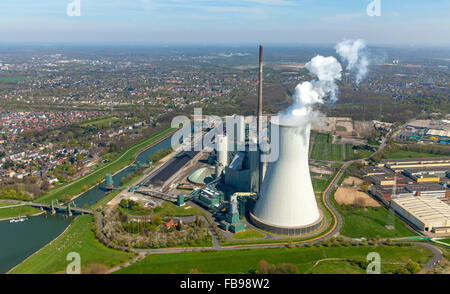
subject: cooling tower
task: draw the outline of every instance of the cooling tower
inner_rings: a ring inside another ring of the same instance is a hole
[[[250,220],[258,227],[267,231],[279,234],[294,235],[308,233],[316,230],[321,226],[323,217],[321,212],[318,207],[315,197],[310,176],[308,161],[308,157],[310,130],[310,124],[308,123],[300,127],[296,126],[291,126],[279,125],[279,155],[277,160],[273,162],[269,162],[267,169],[253,213],[250,213]],[[276,121],[272,120],[271,124],[278,124]]]

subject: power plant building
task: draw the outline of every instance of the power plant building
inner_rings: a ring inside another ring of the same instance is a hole
[[[257,151],[249,151],[245,152],[239,151],[235,155],[230,164],[226,167],[225,172],[224,182],[225,184],[234,188],[238,191],[242,191],[257,192],[258,186],[258,163],[259,157]]]

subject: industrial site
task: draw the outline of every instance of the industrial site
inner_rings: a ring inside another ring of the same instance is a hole
[[[221,234],[232,240],[230,235],[249,229],[256,229],[267,239],[282,239],[286,236],[304,236],[313,237],[322,233],[330,225],[317,201],[311,180],[308,156],[311,126],[309,122],[299,126],[283,124],[277,116],[271,117],[270,124],[265,131],[273,136],[265,139],[255,134],[262,134],[262,46],[260,52],[260,82],[257,119],[234,115],[225,119],[212,120],[202,117],[200,123],[204,127],[191,138],[184,138],[179,147],[171,154],[162,159],[162,163],[130,188],[116,197],[120,199],[138,199],[137,195],[145,195],[144,205],[155,207],[166,201],[181,207],[197,206],[212,216]],[[276,144],[270,152],[277,150],[277,158],[271,162],[264,162],[263,157],[270,157],[267,152],[262,152],[257,146],[262,145],[262,139]],[[323,165],[314,165],[315,170],[324,170],[332,174],[332,169]],[[212,147],[202,148],[205,138],[211,138]],[[187,143],[191,149],[200,151],[185,151]],[[225,122],[233,121],[231,126]],[[120,200],[112,200],[117,204]]]
[[[435,277],[450,273],[450,50],[449,1],[325,0],[39,0],[0,0],[0,250],[0,277],[17,287],[17,276],[29,279],[34,291],[40,279],[30,275],[45,275],[46,286],[60,289],[92,282],[104,292],[107,286],[130,289],[132,285],[143,285],[151,291],[174,292],[189,291],[214,293],[256,289],[279,292],[283,289],[303,289],[305,284],[333,290],[345,285],[359,290],[356,280],[372,275],[361,286],[386,291],[389,281],[399,285],[404,293],[408,283],[412,288],[437,286]],[[412,275],[411,281],[399,275]]]
[[[385,148],[387,139],[393,133],[393,124],[379,121],[363,124],[347,118],[328,118],[318,127],[314,125],[314,141],[310,137],[312,121],[308,118],[294,123],[295,115],[286,118],[285,113],[267,118],[270,122],[264,130],[262,124],[262,46],[260,52],[260,77],[256,118],[236,115],[221,118],[195,117],[193,122],[200,126],[192,136],[191,124],[184,126],[179,132],[184,134],[173,151],[159,160],[155,167],[152,162],[140,163],[149,170],[125,191],[118,194],[108,205],[113,206],[125,201],[140,202],[142,206],[154,209],[169,203],[187,211],[193,208],[199,211],[198,216],[207,215],[213,220],[212,227],[217,238],[237,242],[233,235],[240,232],[253,231],[255,235],[243,240],[271,239],[284,241],[288,238],[313,240],[325,238],[329,235],[339,236],[339,227],[343,225],[329,207],[330,195],[334,190],[337,203],[357,206],[361,202],[374,207],[384,206],[390,213],[384,226],[386,230],[395,230],[395,217],[407,223],[411,233],[432,238],[450,236],[450,173],[450,157],[384,159],[378,162],[371,158]],[[340,147],[344,156],[336,160],[317,160],[310,156],[319,143],[317,137],[328,133],[329,146]],[[270,162],[263,161],[274,150],[264,151],[256,147],[269,141],[276,144],[277,158]],[[163,219],[167,227],[184,221],[192,222],[193,218],[174,218],[169,215]],[[376,135],[374,141],[379,145],[378,149],[364,140],[360,134],[368,130]],[[352,165],[360,165],[359,171],[349,178],[341,171]],[[132,218],[133,222],[152,221],[148,218]],[[326,183],[322,188],[318,189],[317,180]],[[271,136],[266,138],[255,135],[265,133]],[[335,218],[326,217],[326,212],[331,213]],[[345,185],[353,178],[353,185]],[[211,143],[203,146],[206,139]],[[368,188],[362,189],[363,184]]]

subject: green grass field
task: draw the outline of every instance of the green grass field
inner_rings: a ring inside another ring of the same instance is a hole
[[[55,199],[59,199],[64,195],[74,196],[82,192],[83,192],[83,186],[90,187],[98,183],[98,181],[104,178],[107,173],[111,173],[112,174],[131,163],[135,156],[141,149],[150,145],[166,136],[175,130],[171,128],[168,128],[154,135],[124,152],[113,161],[91,173],[81,178],[68,183],[52,190],[43,196],[36,199],[35,202],[49,203]]]
[[[18,76],[0,76],[0,83],[14,84],[19,82],[27,80],[27,78],[26,77]]]
[[[264,260],[272,264],[287,263],[295,264],[298,268],[300,273],[311,273],[334,274],[347,272],[352,273],[361,273],[366,272],[361,268],[345,260],[334,262],[326,261],[327,258],[352,259],[365,261],[368,253],[373,252],[379,253],[382,258],[381,272],[390,272],[396,267],[401,267],[410,260],[421,263],[425,263],[432,257],[432,253],[428,249],[417,246],[374,246],[324,247],[319,247],[280,248],[264,249],[239,250],[204,252],[187,252],[175,254],[158,254],[152,255],[126,268],[120,270],[115,273],[132,274],[149,274],[153,273],[170,274],[187,274],[194,268],[201,273],[214,274],[246,274],[254,272],[257,268],[259,261]],[[324,260],[317,264],[318,260]]]
[[[198,215],[202,215],[203,211],[194,206],[187,204],[181,207],[180,207],[168,202],[163,202],[162,206],[155,209],[155,212],[161,215],[161,216],[178,217],[187,216]]]
[[[120,251],[108,248],[98,241],[95,237],[93,230],[93,216],[89,215],[84,215],[76,217],[66,232],[50,244],[46,245],[43,249],[23,262],[11,272],[15,274],[28,274],[65,273],[66,267],[71,262],[66,260],[68,252],[76,252],[80,254],[82,270],[82,274],[92,265],[103,265],[109,268],[120,264],[134,257],[134,254]]]
[[[343,154],[343,144],[332,144],[327,142],[328,135],[319,133],[312,133],[310,137],[313,137],[312,143],[311,157],[312,159],[332,161],[344,161]]]
[[[359,238],[359,237],[372,238],[376,237],[389,238],[409,236],[416,235],[406,227],[402,220],[395,216],[395,229],[391,230],[387,229],[385,226],[388,222],[389,211],[383,207],[367,207],[367,208],[348,206],[342,206],[333,201],[334,205],[339,211],[343,217],[343,225],[341,230],[341,234],[348,237]]]
[[[246,230],[233,234],[233,238],[236,239],[245,239],[260,238],[264,238],[265,236],[265,234],[254,229],[246,229]]]
[[[370,151],[359,149],[358,149],[356,154],[352,148],[354,146],[351,144],[345,144],[345,160],[351,160],[364,158],[368,157],[371,153]]]
[[[319,178],[313,177],[311,179],[314,191],[317,192],[323,192],[327,187],[332,178],[330,177],[325,177],[325,174],[323,178]]]
[[[433,154],[428,153],[424,153],[408,151],[400,150],[401,151],[393,152],[386,152],[384,153],[384,157],[388,159],[393,159],[412,158],[418,158],[437,157],[445,157],[445,155]]]
[[[106,117],[100,119],[91,121],[81,124],[82,127],[97,126],[102,126],[111,124],[113,122],[118,120],[118,118],[114,117]]]
[[[0,219],[13,218],[11,217],[27,216],[32,215],[40,212],[41,211],[37,208],[33,207],[24,205],[11,207],[7,207],[7,206],[16,205],[15,203],[0,203]]]

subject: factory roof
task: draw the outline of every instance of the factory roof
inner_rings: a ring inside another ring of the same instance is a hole
[[[378,185],[374,187],[375,189],[384,195],[392,195],[393,190],[393,186],[380,186]],[[395,193],[395,195],[407,194],[412,196],[413,194],[404,187],[406,186],[396,186]]]
[[[383,167],[379,167],[369,166],[368,167],[364,167],[362,171],[363,171],[364,175],[379,174],[393,174],[393,171],[390,170]]]
[[[373,182],[378,184],[383,181],[394,181],[395,178],[397,184],[401,184],[401,183],[405,184],[411,182],[411,180],[406,177],[402,175],[397,174],[395,177],[394,174],[387,174],[389,175],[384,174],[382,175],[372,175],[368,177],[373,181],[371,182]]]
[[[448,121],[446,120],[415,120],[408,123],[408,126],[412,126],[416,128],[431,128],[435,127],[444,128],[448,128]]]
[[[426,166],[422,167],[408,167],[404,169],[406,171],[410,173],[417,173],[438,172],[442,172],[444,173],[450,169],[450,165],[448,166],[434,166],[430,167]]]
[[[421,163],[440,162],[450,162],[450,157],[431,157],[427,158],[412,158],[392,159],[386,159],[382,161],[382,162],[386,164],[393,163]]]
[[[407,211],[415,217],[425,224],[446,220],[450,219],[450,206],[435,197],[431,196],[412,196],[406,197],[393,199],[393,202]]]
[[[408,184],[405,188],[411,191],[418,191],[422,192],[429,191],[443,191],[448,189],[437,183],[423,183],[419,184]]]
[[[439,136],[444,137],[450,137],[450,130],[442,130],[434,129],[430,129],[427,131],[427,135]]]

